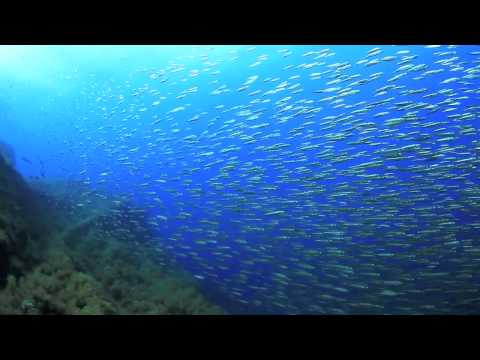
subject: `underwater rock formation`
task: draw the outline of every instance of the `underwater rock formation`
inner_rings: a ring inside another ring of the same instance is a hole
[[[5,282],[8,273],[18,271],[18,268],[22,266],[22,261],[31,261],[39,250],[34,248],[41,245],[42,234],[47,233],[47,226],[46,222],[42,221],[43,218],[40,205],[34,193],[23,179],[5,159],[3,156],[0,156],[0,285]]]
[[[6,164],[12,167],[15,167],[15,153],[12,147],[4,142],[0,141],[0,158],[2,158]]]
[[[206,300],[195,285],[158,247],[158,240],[148,229],[144,212],[123,201],[110,197],[87,188],[82,183],[28,183],[0,156],[0,280],[0,314],[193,314],[223,314],[222,309]]]

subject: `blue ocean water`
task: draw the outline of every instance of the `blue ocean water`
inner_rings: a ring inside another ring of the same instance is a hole
[[[15,148],[17,169],[28,179],[80,181],[96,189],[124,196],[148,211],[159,248],[166,251],[193,276],[208,297],[231,313],[332,314],[381,313],[405,314],[442,313],[478,313],[480,304],[480,232],[479,144],[478,140],[480,46],[372,46],[216,46],[0,46],[0,139]]]

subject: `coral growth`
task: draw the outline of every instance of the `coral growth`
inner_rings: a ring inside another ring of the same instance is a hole
[[[113,239],[100,240],[87,237],[86,242],[82,244],[83,250],[77,250],[76,255],[77,266],[90,274],[100,283],[118,307],[119,312],[125,314],[134,313],[139,314],[207,314],[222,313],[219,309],[207,302],[193,286],[173,275],[162,272],[156,264],[149,259],[141,258],[133,253],[129,247]],[[85,252],[86,248],[90,249]]]
[[[0,314],[115,314],[114,306],[106,300],[106,296],[102,292],[101,286],[90,276],[75,270],[69,257],[62,253],[52,252],[44,262],[29,273],[17,280],[13,275],[9,275],[6,288],[2,292],[0,298]]]

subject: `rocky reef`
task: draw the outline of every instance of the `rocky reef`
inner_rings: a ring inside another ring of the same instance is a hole
[[[0,156],[0,286],[4,285],[8,274],[17,274],[29,264],[33,264],[36,257],[40,255],[43,242],[42,235],[48,234],[47,223],[41,221],[41,208],[39,199],[24,180],[2,156]]]
[[[0,314],[111,314],[223,314],[222,310],[205,298],[189,275],[182,271],[159,246],[162,242],[149,230],[146,216],[142,210],[134,207],[121,197],[117,199],[90,189],[81,183],[64,182],[27,184],[4,157],[0,155]]]

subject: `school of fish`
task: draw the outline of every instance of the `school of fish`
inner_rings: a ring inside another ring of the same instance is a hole
[[[239,46],[227,52],[218,47],[197,46],[194,54],[171,59],[170,63],[131,71],[123,77],[82,83],[71,134],[63,142],[77,160],[73,176],[90,186],[101,187],[142,203],[149,216],[148,224],[158,233],[151,246],[171,252],[179,262],[184,262],[198,281],[248,312],[292,314],[431,314],[480,313],[480,148],[478,124],[480,116],[480,46],[429,45],[425,46],[358,46],[359,57],[348,56],[348,46],[303,46]]]

